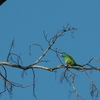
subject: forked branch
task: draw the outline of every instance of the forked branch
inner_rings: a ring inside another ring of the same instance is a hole
[[[1,60],[0,65],[3,69],[4,71],[4,75],[3,72],[0,72],[0,76],[2,79],[4,83],[4,90],[0,92],[0,94],[4,93],[7,90],[11,95],[12,93],[12,88],[15,87],[25,88],[31,86],[33,86],[33,94],[35,97],[36,99],[35,90],[35,74],[34,69],[40,69],[49,71],[53,72],[59,69],[64,68],[65,70],[62,74],[60,80],[61,84],[65,78],[67,82],[72,86],[73,90],[73,91],[76,95],[77,99],[85,100],[78,92],[76,87],[75,86],[75,78],[77,75],[72,72],[71,69],[74,69],[78,71],[85,72],[85,73],[90,80],[91,91],[90,93],[93,99],[95,95],[97,98],[99,93],[100,94],[99,90],[98,89],[94,83],[92,79],[88,74],[86,71],[89,70],[95,70],[100,71],[100,68],[95,66],[92,66],[91,61],[96,60],[96,61],[100,61],[100,58],[92,58],[86,63],[80,66],[76,66],[72,67],[67,65],[64,65],[60,59],[59,54],[60,52],[61,51],[56,48],[55,50],[53,47],[53,46],[59,38],[65,35],[65,33],[69,32],[70,31],[72,32],[71,36],[73,37],[73,34],[75,30],[77,30],[76,28],[72,27],[68,27],[69,25],[69,23],[65,29],[63,26],[63,29],[55,34],[54,36],[49,39],[48,38],[46,34],[45,33],[44,31],[44,38],[48,44],[48,45],[45,50],[40,44],[38,44],[32,43],[29,47],[29,55],[33,56],[32,55],[31,50],[33,45],[34,46],[38,46],[42,51],[42,55],[34,62],[33,63],[26,66],[22,65],[22,60],[20,56],[18,54],[12,53],[12,50],[14,46],[14,39],[13,39],[11,44],[10,49],[7,56],[6,61],[2,61]],[[7,79],[7,73],[6,66],[12,67],[15,68],[22,69],[24,71],[31,69],[33,74],[33,84],[25,86],[22,85],[11,81]],[[62,65],[53,66],[49,67],[47,66],[43,66],[39,65],[39,62],[48,62],[48,60],[44,60],[43,58],[47,55],[48,51],[53,51],[56,55],[58,59],[61,64]],[[17,57],[16,58],[16,59],[13,58]],[[67,76],[66,74],[67,72]]]

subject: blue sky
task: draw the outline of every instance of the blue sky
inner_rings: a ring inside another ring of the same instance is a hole
[[[28,65],[33,63],[42,53],[42,51],[37,47],[33,46],[31,50],[33,55],[29,56],[29,45],[33,43],[37,43],[42,45],[44,49],[46,49],[48,45],[45,40],[43,34],[43,29],[45,32],[48,36],[48,38],[50,38],[64,27],[66,27],[69,22],[69,26],[77,28],[77,31],[73,34],[74,38],[71,37],[71,33],[70,32],[66,33],[63,37],[59,38],[53,47],[53,48],[57,48],[68,53],[74,57],[77,63],[82,64],[86,63],[87,62],[93,57],[95,57],[100,58],[100,5],[100,1],[96,0],[96,2],[93,0],[82,0],[84,1],[76,0],[42,0],[23,0],[7,0],[4,4],[0,6],[0,43],[1,47],[0,52],[0,61],[6,61],[6,57],[8,53],[11,42],[14,37],[15,41],[15,45],[12,51],[13,53],[20,54],[22,58],[23,62],[23,65]],[[59,82],[61,73],[65,70],[61,69],[57,70],[56,77],[54,72],[50,72],[38,69],[35,69],[36,81],[36,86],[35,91],[37,96],[37,100],[67,100],[68,98],[68,92],[69,90],[73,90],[71,86],[65,81],[62,83]],[[82,97],[87,99],[88,100],[92,99],[91,98],[89,94],[90,90],[90,82],[85,73],[74,70],[71,71],[74,72],[78,76],[75,81],[75,85],[78,91]],[[27,75],[25,75],[23,79],[21,76],[22,70],[8,67],[6,67],[8,72],[8,79],[24,85],[31,84],[32,82],[32,74],[31,70],[27,70]],[[32,94],[32,87],[28,87],[30,88],[23,89],[17,88],[13,88],[13,94],[12,99],[15,100],[35,100],[34,96]],[[48,60],[51,62],[45,63],[41,63],[39,64],[45,66],[49,67],[53,67],[59,65],[60,63],[57,58],[55,54],[55,53],[50,51],[50,52],[43,58]],[[97,71],[92,71],[91,75],[91,71],[87,71],[99,89],[100,89],[100,85],[99,76],[98,78],[99,72]],[[9,100],[10,98],[8,93],[6,91],[0,98],[2,100]],[[92,64],[98,67],[100,66],[100,62],[97,62],[93,61]],[[69,100],[76,100],[76,97],[74,93],[73,93]],[[2,83],[2,81],[0,78],[0,82]],[[2,84],[0,87],[4,86]],[[99,95],[98,100],[99,100],[100,96]],[[62,57],[61,60],[63,61]]]

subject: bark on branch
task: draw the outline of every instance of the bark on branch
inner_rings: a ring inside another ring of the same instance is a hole
[[[76,66],[72,67],[73,66],[64,65],[60,59],[59,55],[60,51],[59,52],[58,48],[54,49],[53,46],[56,42],[58,39],[59,38],[65,35],[65,33],[69,32],[70,31],[72,32],[71,36],[73,37],[73,32],[78,29],[71,27],[67,27],[70,25],[68,24],[66,28],[64,28],[60,31],[55,34],[54,36],[49,39],[48,38],[46,34],[45,33],[44,31],[44,37],[46,41],[48,44],[47,48],[45,49],[39,44],[32,43],[29,47],[29,56],[30,54],[32,57],[31,52],[32,46],[36,46],[40,47],[40,48],[42,51],[43,52],[41,56],[34,62],[33,63],[26,66],[25,67],[22,63],[22,60],[20,56],[14,53],[12,53],[12,50],[14,46],[14,39],[13,39],[7,56],[6,61],[0,61],[0,65],[3,69],[4,71],[4,75],[3,72],[0,72],[0,76],[2,79],[4,83],[4,90],[0,92],[0,94],[4,93],[7,90],[11,95],[12,93],[12,88],[15,87],[25,88],[31,86],[33,86],[33,94],[35,97],[36,99],[35,90],[35,74],[34,69],[40,69],[48,71],[54,72],[59,69],[65,69],[62,75],[61,76],[60,80],[61,82],[65,79],[66,81],[70,83],[73,89],[73,91],[76,95],[77,99],[79,99],[79,98],[83,100],[85,100],[79,93],[76,88],[74,83],[75,78],[77,75],[72,72],[71,69],[74,69],[78,71],[84,72],[86,74],[90,81],[91,91],[90,91],[92,98],[95,97],[95,93],[97,97],[99,93],[100,94],[99,90],[98,89],[94,83],[92,79],[88,74],[86,71],[89,70],[95,70],[100,71],[100,68],[95,66],[93,66],[91,65],[91,61],[95,60],[98,61],[100,60],[100,58],[92,58],[86,63],[80,66]],[[13,82],[8,79],[7,78],[7,72],[6,67],[10,67],[14,68],[21,69],[24,71],[31,69],[33,74],[32,73],[33,77],[33,84],[30,84],[26,86],[24,86],[20,84]],[[48,60],[43,60],[43,58],[47,55],[48,51],[53,51],[56,55],[58,59],[61,64],[62,65],[53,66],[49,67],[47,66],[43,66],[39,65],[39,62],[48,62]],[[18,59],[13,59],[13,57],[14,56]],[[69,76],[69,77],[67,76],[68,74]],[[71,81],[69,79],[70,77]],[[72,93],[71,90],[70,93]],[[8,86],[9,84],[9,88]]]

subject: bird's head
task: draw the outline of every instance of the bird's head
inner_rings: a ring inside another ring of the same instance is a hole
[[[67,53],[64,52],[60,53],[61,58],[62,57],[65,57],[67,55],[65,54]]]

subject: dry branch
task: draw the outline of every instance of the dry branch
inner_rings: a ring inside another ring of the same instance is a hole
[[[0,76],[4,82],[4,89],[0,94],[4,93],[7,90],[11,95],[12,93],[12,89],[15,85],[15,87],[25,88],[31,86],[33,86],[33,94],[35,97],[36,99],[35,90],[35,74],[34,69],[40,69],[49,71],[53,72],[57,70],[62,68],[65,69],[65,70],[61,76],[60,81],[62,82],[65,78],[66,80],[66,81],[70,83],[77,98],[77,99],[81,98],[79,99],[85,100],[78,92],[76,87],[75,86],[74,82],[75,78],[78,75],[76,75],[70,70],[73,69],[74,69],[85,73],[90,80],[91,90],[91,95],[93,98],[96,90],[96,95],[97,97],[99,93],[100,95],[100,93],[96,86],[92,80],[92,79],[86,72],[88,70],[95,70],[100,71],[100,68],[96,67],[91,65],[91,61],[95,60],[98,61],[100,60],[100,58],[91,58],[87,63],[80,66],[75,66],[73,67],[66,65],[63,64],[60,59],[59,56],[60,51],[56,48],[57,49],[53,49],[52,47],[60,37],[64,36],[66,32],[70,31],[72,32],[71,36],[73,37],[73,32],[78,29],[71,27],[69,27],[68,29],[69,23],[65,29],[63,26],[63,29],[55,34],[54,36],[49,39],[48,39],[46,34],[45,33],[44,31],[44,37],[46,41],[48,44],[47,48],[44,50],[42,46],[40,44],[36,44],[34,43],[29,46],[29,55],[31,55],[31,50],[32,48],[30,47],[35,46],[41,47],[39,48],[41,49],[43,53],[42,54],[36,61],[29,65],[25,66],[22,65],[22,60],[20,56],[14,53],[12,53],[12,50],[14,46],[14,39],[13,39],[5,62],[3,61],[0,62],[0,66],[2,67],[4,71],[4,76],[1,71],[0,74]],[[33,78],[33,84],[25,86],[22,85],[11,81],[7,79],[7,72],[6,67],[9,67],[21,69],[24,71],[31,69],[32,70]],[[52,66],[51,67],[38,65],[39,62],[48,62],[48,60],[43,60],[43,59],[46,55],[49,52],[47,51],[51,51],[55,52],[56,55],[58,59],[61,64],[62,65]],[[14,56],[18,59],[13,59],[13,57]],[[9,89],[7,86],[8,84],[10,87]],[[67,76],[68,74],[70,76]],[[71,81],[69,79],[70,77]],[[67,75],[66,74],[67,72]]]

